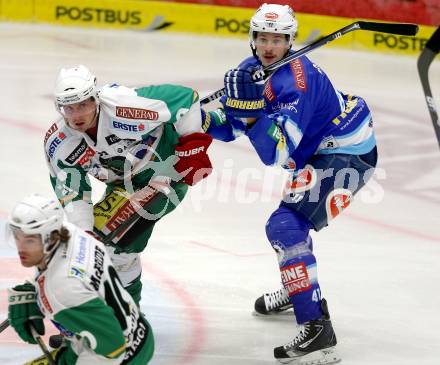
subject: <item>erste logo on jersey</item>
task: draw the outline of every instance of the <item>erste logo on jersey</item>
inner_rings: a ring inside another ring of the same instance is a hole
[[[143,132],[145,129],[145,125],[142,123],[135,124],[131,124],[113,120],[112,123],[112,128],[126,131],[133,132]]]
[[[61,132],[51,141],[51,142],[48,147],[48,156],[51,158],[53,158],[55,152],[59,145],[64,141],[66,137],[65,133]]]
[[[307,269],[304,262],[299,263],[284,267],[281,270],[281,275],[284,286],[288,292],[289,296],[311,289],[311,283],[308,274]]]
[[[297,88],[305,92],[307,91],[307,85],[305,77],[304,68],[300,59],[296,59],[290,63],[291,68],[293,73],[296,85]]]
[[[158,120],[159,118],[159,114],[158,112],[146,109],[138,108],[126,107],[116,106],[116,116],[127,119],[148,120]]]

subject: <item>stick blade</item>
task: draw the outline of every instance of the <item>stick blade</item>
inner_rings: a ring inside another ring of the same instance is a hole
[[[385,33],[410,36],[415,36],[418,32],[419,28],[418,25],[409,23],[387,23],[375,22],[359,21],[358,23],[361,29],[371,31],[381,32]]]

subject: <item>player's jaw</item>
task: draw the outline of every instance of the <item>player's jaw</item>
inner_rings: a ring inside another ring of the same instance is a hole
[[[262,61],[263,66],[267,66],[272,64],[272,63],[276,62],[282,58],[282,57],[279,56],[271,52],[264,52],[260,57],[261,63]]]
[[[284,47],[257,47],[257,54],[263,66],[266,67],[280,60],[284,57],[288,50],[288,46]]]
[[[97,114],[95,110],[92,114],[83,115],[75,117],[67,118],[66,119],[68,124],[71,128],[76,130],[80,132],[84,132],[91,128],[93,128],[96,124]]]
[[[14,234],[15,242],[17,247],[18,253],[22,266],[27,267],[39,266],[44,260],[44,254],[43,245],[41,241],[41,237],[38,235],[28,235],[18,233]]]

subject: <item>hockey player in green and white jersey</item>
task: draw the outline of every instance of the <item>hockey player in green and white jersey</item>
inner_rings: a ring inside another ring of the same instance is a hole
[[[154,345],[152,330],[140,312],[132,297],[123,287],[104,245],[84,231],[69,223],[63,222],[63,211],[57,200],[48,199],[38,195],[31,195],[16,205],[9,217],[8,224],[16,244],[22,266],[37,268],[34,282],[16,286],[8,291],[9,302],[8,317],[10,324],[25,342],[36,344],[31,329],[31,325],[40,335],[44,334],[43,316],[50,319],[65,336],[64,345],[51,354],[57,365],[96,365],[125,364],[136,365],[147,364],[152,357]]]
[[[212,170],[207,150],[213,138],[201,132],[201,115],[198,94],[192,89],[174,85],[148,86],[134,89],[114,84],[105,86],[97,90],[95,77],[85,66],[81,66],[61,70],[56,81],[55,91],[56,107],[62,116],[46,133],[44,144],[53,187],[70,221],[81,228],[100,236],[108,246],[113,262],[124,285],[136,301],[140,301],[141,285],[140,277],[141,269],[139,255],[147,244],[155,224],[159,219],[170,212],[181,202],[189,187],[207,176]],[[90,175],[107,184],[106,197],[93,207],[91,199]],[[139,211],[142,218],[136,221],[127,229],[124,223],[135,211]],[[109,243],[105,239],[119,228],[120,230]]]

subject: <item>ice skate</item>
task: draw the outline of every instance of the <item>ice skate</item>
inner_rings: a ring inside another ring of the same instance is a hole
[[[254,307],[255,309],[253,314],[259,316],[266,316],[278,314],[288,314],[293,312],[287,310],[294,308],[293,307],[286,291],[284,288],[280,289],[270,293],[266,293],[256,299]]]
[[[340,358],[336,351],[337,340],[331,323],[326,302],[323,298],[321,303],[324,314],[321,318],[304,323],[300,327],[300,331],[296,337],[290,342],[274,349],[274,357],[281,363],[288,363],[296,365],[322,365],[333,364],[339,362]]]

